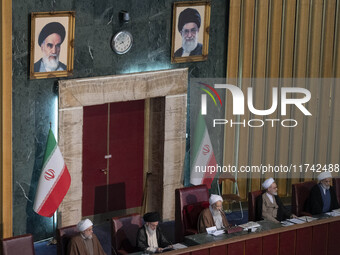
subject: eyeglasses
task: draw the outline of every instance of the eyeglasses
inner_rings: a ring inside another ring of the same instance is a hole
[[[184,35],[188,35],[190,33],[194,35],[199,31],[195,28],[191,28],[193,29],[186,29],[182,30],[182,32]]]

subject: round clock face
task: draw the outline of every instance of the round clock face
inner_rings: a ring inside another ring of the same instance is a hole
[[[132,46],[133,40],[132,34],[127,31],[121,31],[119,32],[113,36],[111,43],[111,46],[114,51],[118,54],[123,54],[128,52]]]

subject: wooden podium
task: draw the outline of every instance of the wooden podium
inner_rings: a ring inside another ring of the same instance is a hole
[[[272,228],[253,233],[243,232],[236,233],[214,237],[206,234],[200,234],[186,237],[185,243],[197,244],[184,249],[167,252],[167,254],[204,255],[271,255],[290,255],[295,254],[314,255],[334,255],[339,254],[340,234],[340,216],[337,217],[325,218],[302,224],[299,224],[281,228],[280,224],[274,224]]]

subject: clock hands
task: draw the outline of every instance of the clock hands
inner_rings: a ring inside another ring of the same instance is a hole
[[[113,37],[112,42],[112,47],[115,52],[119,54],[123,54],[129,51],[132,45],[132,43],[133,39],[131,34],[127,31],[120,31]]]

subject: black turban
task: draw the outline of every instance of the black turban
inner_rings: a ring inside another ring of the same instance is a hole
[[[41,31],[39,35],[38,41],[39,47],[47,37],[52,34],[55,33],[59,34],[61,38],[61,43],[64,41],[66,32],[64,26],[58,22],[53,22],[46,24]]]
[[[184,25],[191,22],[196,23],[197,27],[200,28],[201,22],[201,18],[199,12],[195,9],[191,8],[187,8],[181,12],[179,16],[178,23],[178,29],[180,33]]]
[[[155,222],[160,221],[160,217],[158,212],[148,212],[150,213],[146,213],[143,217],[144,221],[147,222]]]

